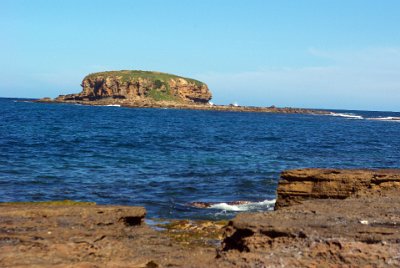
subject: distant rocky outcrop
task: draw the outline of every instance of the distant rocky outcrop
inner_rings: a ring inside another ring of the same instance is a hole
[[[82,89],[81,93],[73,94],[61,95],[54,99],[46,97],[33,102],[48,103],[68,103],[98,106],[114,106],[138,108],[163,108],[220,111],[249,112],[278,113],[305,114],[314,114],[325,115],[330,113],[327,111],[306,109],[286,107],[280,108],[273,106],[267,107],[245,106],[241,106],[237,104],[225,105],[218,105],[210,102],[212,95],[207,85],[197,80],[159,72],[128,70],[110,71],[95,73],[86,76],[81,83]]]
[[[114,100],[126,100],[129,102],[152,101],[165,101],[181,103],[207,103],[212,98],[212,94],[205,83],[192,79],[165,73],[157,72],[123,70],[121,71],[113,71],[94,73],[89,75],[84,78],[81,85],[83,89],[81,93],[64,95],[59,96],[55,101],[83,101]]]

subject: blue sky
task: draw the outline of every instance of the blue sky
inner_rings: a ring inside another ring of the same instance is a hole
[[[206,0],[198,1],[180,0],[114,1],[0,0],[0,93],[0,97],[54,97],[60,94],[79,92],[81,80],[86,74],[99,71],[129,69],[154,70],[195,78],[206,82],[213,93],[213,102],[223,104],[237,102],[242,105],[267,106],[271,105],[322,108],[359,109],[400,111],[400,1],[338,0],[259,1],[255,0],[244,1]]]

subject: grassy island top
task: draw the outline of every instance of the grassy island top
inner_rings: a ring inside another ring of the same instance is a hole
[[[149,79],[155,81],[159,80],[160,81],[166,82],[171,79],[176,79],[181,78],[193,83],[199,86],[206,85],[203,82],[193,79],[166,73],[150,71],[132,70],[123,70],[119,71],[109,71],[94,73],[88,75],[83,79],[93,78],[99,76],[104,76],[121,77],[121,80],[125,82],[133,80],[139,78],[145,79]]]

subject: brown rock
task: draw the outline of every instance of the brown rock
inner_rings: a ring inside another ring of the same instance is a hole
[[[84,78],[81,84],[82,88],[82,93],[74,94],[61,95],[54,99],[45,98],[37,100],[35,102],[54,103],[77,103],[87,105],[116,105],[126,107],[144,107],[201,110],[222,111],[245,112],[282,113],[309,114],[330,114],[326,111],[295,108],[278,108],[274,106],[268,107],[243,106],[225,105],[215,105],[208,102],[212,99],[212,95],[206,84],[193,79],[180,77],[175,75],[157,72],[122,70],[124,71],[113,71],[90,74]]]
[[[188,239],[188,243],[183,244],[176,241],[176,237],[153,230],[142,221],[145,215],[145,209],[140,207],[79,205],[14,204],[12,205],[0,205],[0,267],[230,267],[216,261],[215,248],[207,243],[201,243],[199,238],[192,243],[192,239]]]
[[[111,102],[114,100],[121,100],[126,104],[131,103],[147,101],[153,102],[164,101],[188,103],[206,103],[213,97],[206,84],[193,79],[185,78],[169,74],[156,72],[138,71],[111,71],[109,72],[95,73],[87,76],[84,78],[81,85],[83,89],[81,93],[77,94],[61,95],[55,100],[60,102],[67,101],[95,101],[104,100]]]
[[[219,258],[238,266],[249,267],[256,265],[263,267],[398,267],[400,263],[400,208],[396,205],[400,203],[400,186],[398,188],[399,170],[340,170],[306,169],[283,172],[279,186],[277,201],[282,203],[278,210],[271,212],[247,214],[240,214],[228,224],[225,230],[223,246]]]
[[[23,204],[0,205],[0,267],[400,267],[400,207],[400,190],[398,186],[398,170],[332,170],[308,169],[283,172],[279,188],[286,190],[277,198],[287,200],[278,210],[272,212],[240,214],[225,227],[222,247],[218,246],[222,224],[203,221],[172,221],[168,224],[159,225],[165,231],[157,232],[143,223],[145,209],[135,207],[82,205],[63,201],[56,206],[45,203],[41,205]],[[290,197],[289,189],[296,198],[294,203]],[[206,207],[207,203],[197,205]]]
[[[291,170],[282,172],[277,191],[277,200],[275,209],[296,204],[304,200],[313,199],[324,199],[329,198],[338,199],[342,199],[354,196],[373,194],[377,194],[388,189],[400,189],[400,170],[373,170],[349,169],[345,170],[341,169],[299,169],[297,170]]]

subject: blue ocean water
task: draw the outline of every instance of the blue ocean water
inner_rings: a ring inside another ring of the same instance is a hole
[[[147,207],[149,217],[202,219],[231,217],[238,210],[267,210],[272,207],[279,174],[282,170],[307,167],[368,168],[400,168],[400,113],[356,111],[333,111],[333,116],[202,111],[163,109],[143,109],[55,104],[42,104],[10,99],[0,99],[0,201],[37,201],[70,199],[108,204],[138,205]],[[190,207],[188,203],[197,201],[224,202],[235,200],[245,200],[255,202],[244,206],[230,206],[222,204],[206,209]]]

